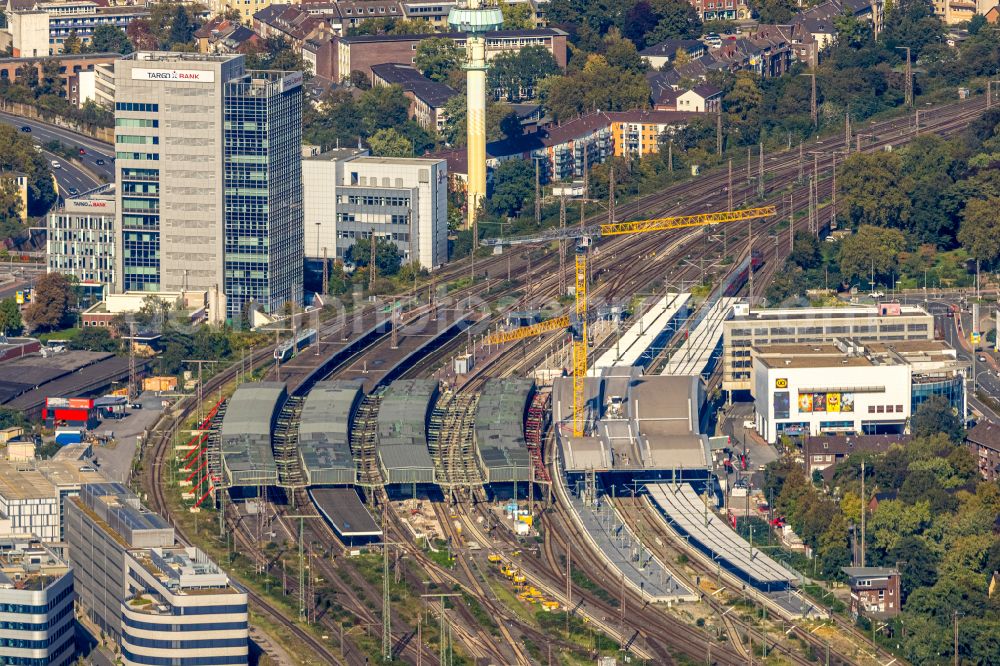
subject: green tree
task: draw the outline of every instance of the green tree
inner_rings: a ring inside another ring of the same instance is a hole
[[[48,95],[61,96],[64,90],[64,85],[59,61],[52,59],[47,59],[41,62],[41,70],[38,77],[38,83],[35,89],[36,96],[40,97]]]
[[[911,57],[915,61],[919,58],[921,53],[926,47],[943,42],[945,30],[941,20],[935,15],[931,0],[896,0],[886,11],[883,30],[880,37],[887,51],[892,52],[898,46],[906,46],[911,48]]]
[[[466,96],[462,94],[450,98],[445,106],[445,123],[442,133],[442,137],[448,145],[457,147],[466,145],[467,141],[466,110]],[[486,108],[486,127],[487,141],[494,141],[507,136],[501,128],[501,123],[510,117],[514,112],[511,106],[503,102],[493,102],[488,96]],[[508,120],[505,126],[510,131],[515,131]]]
[[[910,535],[903,538],[892,548],[887,551],[886,563],[895,566],[896,562],[906,563],[900,565],[903,602],[917,587],[928,587],[934,585],[937,580],[937,558],[934,553],[920,537]]]
[[[628,72],[641,73],[646,70],[646,64],[639,54],[635,44],[630,40],[623,37],[617,28],[613,28],[604,38],[604,57],[609,66]]]
[[[392,276],[399,272],[401,266],[402,254],[396,244],[389,239],[381,236],[376,238],[376,268],[379,276]],[[357,239],[353,245],[349,248],[345,256],[345,260],[359,267],[367,267],[370,262],[371,245],[369,239]]]
[[[969,21],[967,28],[970,35],[975,36],[979,33],[982,28],[988,24],[988,23],[984,15],[976,13]]]
[[[70,324],[72,320],[71,308],[73,303],[73,286],[67,276],[60,273],[49,273],[38,279],[33,290],[32,301],[25,313],[25,321],[32,330],[44,332],[63,328]]]
[[[12,336],[19,335],[23,329],[23,323],[19,307],[14,298],[6,298],[0,301],[0,334],[7,336]]]
[[[839,166],[837,172],[837,183],[843,204],[852,223],[856,225],[870,224],[882,227],[903,227],[909,216],[909,200],[904,189],[899,185],[902,178],[902,164],[897,153],[878,152],[874,153],[854,153]]]
[[[0,407],[0,429],[3,429],[13,427],[23,427],[28,425],[23,412],[13,409]]]
[[[192,21],[187,9],[184,5],[177,5],[170,25],[169,38],[168,43],[171,45],[188,45],[193,41],[194,33],[197,28],[196,23]]]
[[[760,111],[763,98],[757,76],[750,72],[741,71],[737,73],[733,86],[723,99],[723,108],[726,114],[726,123],[731,129],[736,143],[744,145],[758,143],[760,131]]]
[[[287,39],[279,36],[270,35],[263,42],[254,52],[247,54],[245,68],[250,69],[309,72],[311,68],[310,64],[304,61],[300,53],[295,50]]]
[[[516,51],[505,51],[492,58],[487,75],[489,88],[499,96],[510,101],[532,98],[536,93],[537,82],[545,77],[558,75],[560,70],[550,51],[542,46],[528,46]]]
[[[89,45],[86,50],[93,53],[117,53],[125,55],[130,54],[134,49],[126,34],[122,29],[112,25],[102,24],[94,28]]]
[[[656,44],[670,38],[696,39],[702,35],[702,23],[693,5],[685,0],[652,0],[651,6],[655,15],[658,19],[656,26],[645,34],[644,39],[645,44],[650,45]]]
[[[874,547],[883,552],[890,551],[897,547],[903,538],[921,533],[931,522],[931,513],[929,503],[924,500],[911,505],[895,500],[887,500],[879,503],[877,508],[868,523]]]
[[[531,3],[525,2],[514,3],[509,0],[502,0],[500,6],[503,17],[504,30],[518,30],[533,29],[535,25],[534,9]]]
[[[854,49],[860,48],[868,42],[872,37],[871,23],[857,18],[847,9],[833,20],[836,31],[836,39],[838,45]]]
[[[68,54],[77,54],[81,52],[82,47],[82,43],[75,30],[71,30],[69,34],[63,42],[63,53]]]
[[[803,269],[811,269],[821,265],[822,261],[822,257],[820,243],[815,235],[805,231],[799,231],[794,234],[793,246],[788,260]]]
[[[125,29],[125,34],[128,40],[122,43],[116,36],[114,40],[108,39],[109,43],[113,43],[121,48],[140,50],[155,50],[159,48],[159,39],[153,32],[151,20],[143,18],[144,19],[133,19]]]
[[[451,38],[430,38],[419,41],[414,59],[414,65],[429,79],[440,82],[446,80],[450,72],[457,69],[462,57],[462,53]]]
[[[487,200],[489,208],[497,215],[510,217],[517,215],[528,206],[533,205],[534,197],[534,169],[532,165],[521,159],[504,160],[494,172],[492,195]]]
[[[367,140],[373,156],[392,157],[413,157],[413,146],[409,139],[399,133],[396,129],[390,128],[385,128],[377,131]]]
[[[953,442],[958,443],[963,441],[965,437],[965,432],[961,418],[957,415],[949,402],[942,396],[933,396],[920,404],[911,418],[910,429],[913,435],[919,437],[927,437],[937,433],[943,433]]]
[[[900,230],[865,225],[859,228],[856,233],[840,241],[838,260],[841,273],[846,279],[867,278],[873,269],[877,277],[886,275],[892,270],[897,269],[899,254],[906,248],[906,238]]]
[[[558,120],[569,120],[578,115],[593,111],[616,111],[648,108],[651,92],[649,84],[642,74],[623,70],[610,66],[603,56],[591,55],[580,72],[566,76],[551,76],[539,83],[543,102]]]
[[[992,196],[985,199],[975,198],[968,201],[962,213],[962,220],[958,235],[958,240],[969,252],[973,257],[987,263],[995,262],[1000,256],[1000,221],[997,214],[1000,204],[1000,197]]]
[[[770,24],[786,24],[797,10],[797,4],[791,0],[752,0],[751,7],[761,23]]]
[[[103,327],[85,327],[68,343],[69,349],[102,352],[115,352],[118,348],[118,343],[111,335],[108,329]]]
[[[357,108],[361,117],[361,124],[365,133],[370,136],[380,129],[399,127],[408,121],[410,102],[400,86],[393,86],[379,86],[365,91],[358,97]]]
[[[21,215],[22,201],[20,192],[15,182],[10,179],[0,180],[0,239],[4,240],[20,236],[24,231]]]

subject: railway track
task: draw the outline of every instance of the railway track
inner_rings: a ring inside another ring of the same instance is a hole
[[[728,181],[726,175],[720,171],[640,199],[639,208],[645,207],[653,216],[675,213],[685,198],[683,207],[690,212],[700,204],[707,208],[721,196],[719,187]],[[173,433],[194,410],[189,401],[179,407],[177,412],[159,423],[151,451],[153,461],[144,472],[145,484],[149,490],[151,508],[167,515],[168,504],[165,497],[164,461],[169,451]],[[632,257],[647,252],[650,258],[656,251],[658,259],[673,252],[658,253],[658,245],[666,241],[679,243],[674,250],[695,242],[699,238],[673,239],[669,233],[658,238],[612,241],[601,244],[602,256],[592,263],[596,282],[601,283],[601,271],[611,274],[613,263],[604,267],[605,262],[617,260],[617,252],[628,250]],[[959,131],[984,108],[984,101],[980,98],[924,113],[924,130],[946,135]],[[328,663],[336,663],[337,659],[328,648],[287,618],[267,600],[253,592],[251,600],[258,611],[269,615]],[[647,265],[634,274],[617,273],[609,282],[607,298],[613,297],[660,276],[659,266]],[[877,149],[895,142],[904,143],[914,135],[907,130],[909,118],[877,124],[871,128],[879,137],[865,148]],[[787,152],[773,158],[768,168],[771,178],[768,184],[771,191],[796,179],[790,175],[799,169],[798,157]],[[497,275],[497,268],[512,260],[506,256],[475,260],[479,270]],[[239,370],[235,366],[210,379],[205,388],[210,393],[234,378]],[[470,266],[458,264],[437,275],[439,280],[462,277]],[[345,329],[351,319],[344,322],[339,330],[336,324],[325,326],[320,332],[320,353],[325,339]],[[534,262],[535,270],[548,270],[558,264],[554,253],[548,252],[543,262]],[[749,183],[745,187],[734,189],[733,198],[738,201],[740,189],[745,200],[755,195],[755,188]],[[273,346],[251,354],[252,363],[266,362]],[[532,299],[558,290],[558,283],[542,289],[528,289]],[[843,149],[841,139],[813,145],[829,150]],[[739,243],[743,240],[739,231],[725,238],[722,244]],[[772,256],[772,271],[776,270],[779,249],[776,244]],[[488,367],[496,369],[511,360],[491,362]],[[819,158],[820,167],[827,167],[832,157]],[[761,226],[767,231],[778,223],[772,222]],[[556,282],[559,278],[553,275],[542,282]],[[709,237],[707,245],[720,244]],[[186,540],[188,536],[179,531],[181,537]],[[668,271],[664,277],[674,279]]]

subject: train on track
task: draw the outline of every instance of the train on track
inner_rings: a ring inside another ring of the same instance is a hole
[[[744,258],[740,265],[735,269],[729,273],[722,286],[722,297],[728,297],[736,296],[746,283],[748,281],[750,268],[755,274],[764,264],[764,257],[761,251],[754,249],[749,258]]]
[[[290,340],[281,344],[275,348],[273,355],[276,360],[280,362],[285,362],[289,360],[299,351],[307,347],[315,342],[317,334],[315,329],[309,328],[301,331],[294,341]]]

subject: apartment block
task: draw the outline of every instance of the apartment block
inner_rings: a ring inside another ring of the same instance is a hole
[[[15,57],[34,57],[62,54],[64,41],[73,33],[85,44],[89,43],[95,29],[100,26],[108,25],[124,29],[135,19],[148,17],[149,11],[144,4],[126,5],[112,5],[87,0],[39,2],[35,0],[7,0],[4,12],[7,21],[6,36]]]
[[[160,517],[142,507],[138,498],[122,485],[115,483],[84,485],[78,497],[66,498],[67,538],[80,606],[93,623],[120,645],[124,665],[157,664],[216,666],[248,663],[248,623],[247,596],[199,549],[177,545],[173,528]]]

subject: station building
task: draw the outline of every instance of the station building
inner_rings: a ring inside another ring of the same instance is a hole
[[[923,402],[934,396],[944,397],[961,416],[966,413],[965,385],[967,366],[945,342],[935,340],[863,343],[851,338],[843,338],[830,343],[812,344],[772,344],[752,347],[752,381],[757,431],[771,444],[781,435],[860,434],[901,434],[907,430],[909,418]]]
[[[848,337],[862,342],[871,341],[891,342],[911,340],[934,340],[934,317],[921,307],[889,303],[866,307],[792,308],[788,309],[750,309],[744,306],[735,308],[734,317],[723,323],[723,389],[729,391],[751,391],[752,347],[765,345],[798,343],[808,345]]]

